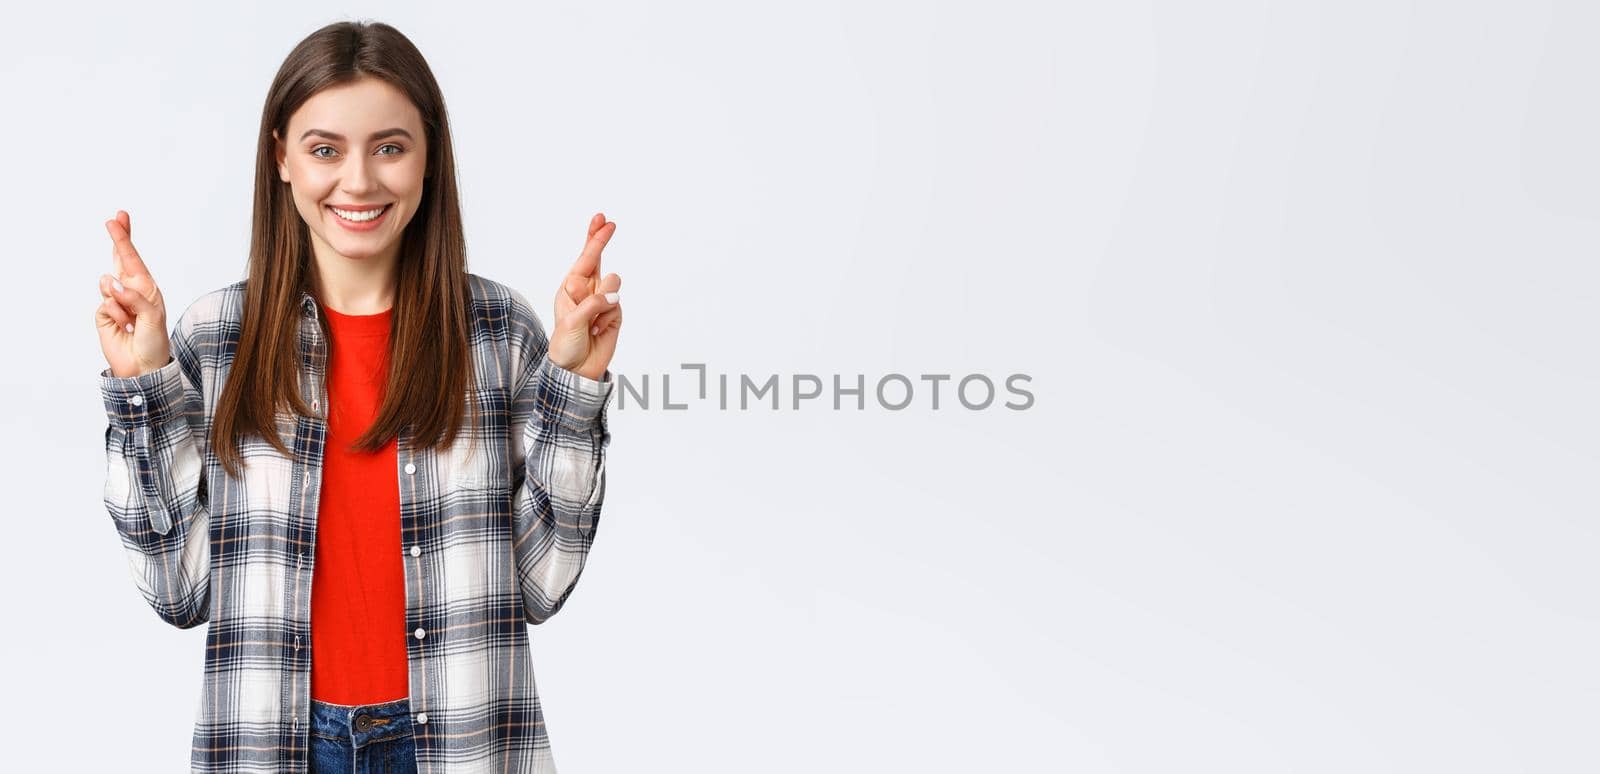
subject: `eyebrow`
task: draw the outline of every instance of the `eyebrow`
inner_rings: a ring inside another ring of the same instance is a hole
[[[403,128],[395,127],[373,133],[369,138],[369,141],[394,136],[402,136],[409,140],[415,141],[411,134]],[[312,128],[302,134],[301,141],[313,135],[341,142],[347,140],[343,135],[323,130]]]

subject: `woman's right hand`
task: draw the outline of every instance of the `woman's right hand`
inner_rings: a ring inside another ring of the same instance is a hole
[[[170,362],[171,357],[164,302],[160,291],[131,241],[131,224],[126,211],[118,210],[114,219],[106,221],[105,225],[113,244],[112,256],[115,274],[102,274],[99,279],[100,292],[103,298],[96,310],[96,321],[102,350],[113,376],[120,377],[138,376],[160,369]]]

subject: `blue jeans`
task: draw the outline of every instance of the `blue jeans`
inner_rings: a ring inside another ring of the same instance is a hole
[[[313,774],[415,774],[417,768],[408,697],[386,703],[351,706],[312,700],[309,743],[309,771]]]

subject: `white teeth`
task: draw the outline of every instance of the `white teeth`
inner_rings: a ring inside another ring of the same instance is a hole
[[[363,222],[370,221],[378,217],[386,210],[388,205],[386,205],[382,208],[363,212],[347,211],[332,207],[329,208],[342,218],[355,222]]]

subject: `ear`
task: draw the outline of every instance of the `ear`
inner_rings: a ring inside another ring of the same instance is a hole
[[[274,143],[274,159],[277,166],[281,182],[288,182],[289,180],[285,163],[286,152],[278,131],[275,128],[272,132]]]

